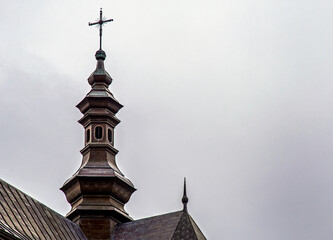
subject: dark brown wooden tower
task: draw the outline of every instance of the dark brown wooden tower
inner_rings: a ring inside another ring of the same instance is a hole
[[[45,240],[126,240],[207,240],[190,215],[187,208],[188,198],[186,194],[186,183],[184,179],[183,210],[137,220],[133,220],[125,210],[124,206],[129,200],[132,194],[136,190],[130,180],[124,176],[117,166],[115,157],[118,151],[114,146],[115,141],[114,136],[115,127],[121,122],[115,115],[123,106],[118,102],[108,88],[113,80],[104,68],[105,53],[102,49],[102,27],[104,23],[114,21],[110,19],[106,20],[102,15],[101,9],[99,21],[88,25],[99,25],[100,47],[96,54],[97,66],[88,79],[91,89],[86,96],[77,106],[83,115],[79,122],[84,128],[84,146],[81,152],[83,156],[81,165],[74,175],[66,181],[61,188],[71,206],[69,213],[64,217],[8,183],[0,179],[0,240],[30,240],[34,239]]]
[[[133,185],[121,172],[117,166],[115,158],[118,151],[114,146],[114,129],[121,121],[116,117],[116,113],[123,107],[115,98],[108,88],[113,80],[104,68],[105,52],[101,49],[96,52],[97,65],[96,70],[89,76],[88,81],[92,88],[86,96],[77,106],[84,116],[78,122],[83,125],[85,132],[85,145],[81,152],[83,156],[82,163],[79,169],[71,178],[66,181],[61,189],[65,194],[68,202],[71,204],[71,209],[66,217],[79,225],[88,239],[110,239],[115,227],[119,223],[123,223],[133,220],[124,209],[124,205],[129,201],[131,195],[135,190]]]

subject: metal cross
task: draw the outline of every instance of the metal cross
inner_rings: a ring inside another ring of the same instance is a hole
[[[113,19],[110,19],[106,20],[105,17],[103,19],[102,12],[102,7],[100,10],[100,17],[99,21],[92,23],[89,22],[89,26],[96,25],[98,24],[99,25],[99,29],[100,43],[100,51],[102,48],[102,28],[103,24],[109,22],[113,21]]]

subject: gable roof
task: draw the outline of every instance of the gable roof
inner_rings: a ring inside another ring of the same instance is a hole
[[[111,240],[150,240],[154,239],[165,240],[178,240],[182,239],[187,240],[206,240],[206,239],[189,214],[185,211],[180,211],[133,221],[131,222],[123,223],[119,224]]]
[[[86,240],[86,238],[79,227],[74,223],[31,197],[0,179],[0,236],[4,235],[9,239],[36,240],[34,239],[74,240]]]

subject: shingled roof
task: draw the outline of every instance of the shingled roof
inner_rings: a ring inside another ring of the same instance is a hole
[[[166,214],[143,219],[125,223],[119,224],[111,240],[148,240],[152,239],[169,240],[206,240],[206,239],[196,224],[187,211],[179,211],[175,212]]]
[[[28,238],[16,231],[11,228],[7,225],[2,222],[0,222],[0,239],[2,240],[4,237],[4,239],[15,240],[28,240],[31,238]]]
[[[0,239],[17,240],[42,240],[46,239],[59,240],[87,240],[79,226],[21,191],[0,179]],[[110,239],[115,240],[154,240],[158,239],[163,240],[207,240],[185,208],[184,210],[133,221],[119,224]]]
[[[3,236],[5,239],[35,240],[39,239],[42,240],[46,239],[59,240],[86,240],[86,238],[79,227],[74,223],[21,191],[0,179],[0,240]]]

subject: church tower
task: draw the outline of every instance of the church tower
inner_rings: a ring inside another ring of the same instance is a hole
[[[108,88],[112,82],[112,78],[104,68],[104,62],[106,55],[102,48],[102,25],[113,20],[103,20],[101,9],[99,22],[93,23],[88,24],[93,25],[99,24],[100,32],[100,48],[96,53],[97,65],[95,71],[88,77],[88,82],[91,86],[91,90],[81,102],[76,106],[84,116],[78,122],[84,127],[85,137],[85,145],[81,152],[83,156],[81,165],[77,172],[65,182],[61,189],[65,193],[67,200],[71,205],[71,209],[67,216],[67,218],[79,225],[88,239],[96,239],[101,240],[110,238],[117,224],[132,221],[132,219],[124,209],[124,205],[128,202],[132,193],[136,190],[130,180],[126,178],[117,166],[115,157],[118,151],[114,146],[115,141],[114,136],[115,127],[121,122],[116,116],[117,112],[123,107],[115,98]]]

